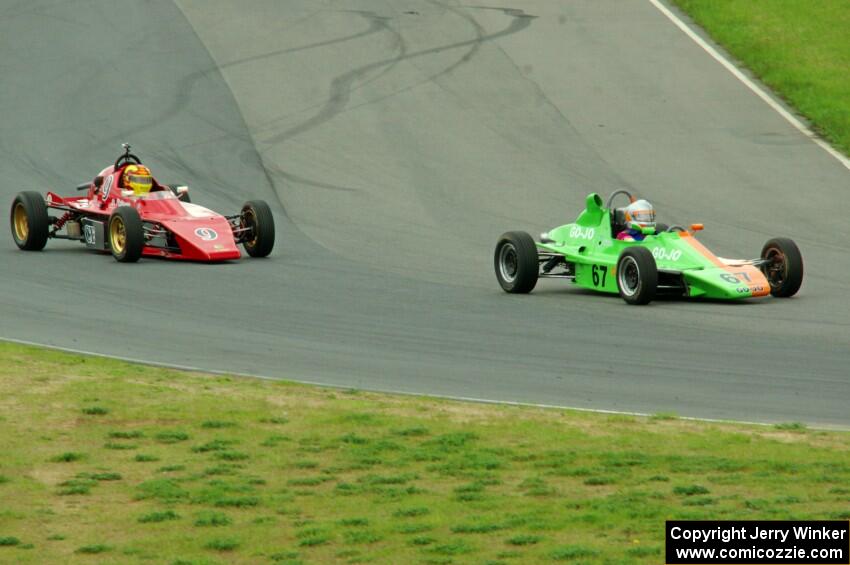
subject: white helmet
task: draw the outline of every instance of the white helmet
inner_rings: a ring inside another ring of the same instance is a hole
[[[651,227],[655,227],[655,210],[651,203],[644,199],[640,199],[631,203],[625,210],[625,218],[627,225],[636,224],[642,228]]]

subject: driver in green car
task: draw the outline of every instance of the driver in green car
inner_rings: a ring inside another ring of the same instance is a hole
[[[616,235],[616,239],[626,241],[642,241],[645,237],[643,232],[643,228],[655,228],[655,210],[651,203],[644,199],[640,199],[631,203],[625,210],[625,222],[626,228],[621,231]]]

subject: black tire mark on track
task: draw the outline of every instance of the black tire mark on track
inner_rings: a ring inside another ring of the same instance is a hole
[[[177,92],[174,104],[163,113],[148,123],[135,128],[131,131],[121,132],[108,138],[108,142],[113,142],[117,140],[124,141],[129,135],[150,129],[172,118],[189,106],[194,90],[198,83],[209,75],[222,74],[223,70],[242,64],[285,54],[308,50],[350,41],[369,35],[383,31],[386,27],[373,19],[369,18],[370,12],[355,12],[354,13],[365,16],[370,21],[367,29],[347,36],[284,49],[270,53],[248,57],[219,65],[214,65],[183,77],[178,83]],[[249,135],[248,137],[231,132],[226,132],[237,139],[253,143]],[[204,45],[203,41],[198,38],[199,44]],[[215,128],[221,129],[220,125]]]
[[[557,105],[553,103],[540,86],[539,84],[529,77],[519,69],[513,60],[504,50],[497,46],[504,56],[514,69],[517,75],[530,84],[536,93],[538,97],[548,105],[570,129],[575,130],[573,124]],[[615,182],[608,189],[612,191],[620,188],[624,188],[634,191],[639,190],[626,179],[621,177],[600,152],[590,145],[587,145],[588,150],[592,152],[600,161],[608,166],[608,170],[613,174]],[[473,9],[501,11],[506,15],[514,17],[519,17],[524,14],[521,10],[510,8],[483,6],[467,6],[468,8]]]
[[[469,50],[454,63],[444,69],[410,85],[374,99],[349,107],[345,111],[353,110],[365,106],[377,103],[410,91],[424,84],[434,82],[441,77],[452,72],[457,68],[470,60],[479,50],[485,34],[484,28],[472,17],[458,9],[440,3],[435,0],[427,0],[432,4],[451,12],[470,22],[476,31],[476,41],[471,45]],[[533,17],[526,14],[525,17]]]
[[[510,14],[514,19],[506,28],[490,35],[485,35],[482,27],[470,16],[455,8],[441,4],[435,0],[428,1],[471,22],[476,31],[476,37],[473,39],[418,51],[410,54],[402,53],[395,57],[379,61],[353,69],[332,79],[329,98],[317,114],[305,121],[269,139],[270,147],[264,153],[285,141],[329,121],[344,111],[353,91],[375,81],[400,62],[453,49],[469,46],[470,50],[457,61],[448,67],[415,84],[374,100],[356,105],[350,109],[372,104],[410,90],[424,83],[433,82],[471,60],[484,42],[521,31],[530,25],[531,19],[536,18],[519,10],[512,10]],[[341,186],[297,176],[275,166],[274,173],[287,180],[319,188],[341,191],[357,191],[357,188]],[[357,79],[380,67],[387,67],[383,72],[355,88],[353,86]],[[283,197],[278,193],[278,199],[283,206]],[[276,192],[278,187],[273,185]]]
[[[514,19],[506,28],[488,35],[478,35],[473,39],[461,41],[442,46],[425,49],[411,53],[371,63],[351,70],[334,78],[331,83],[328,101],[315,116],[271,138],[267,142],[273,145],[280,143],[316,127],[330,120],[344,109],[345,103],[350,99],[353,83],[359,78],[371,71],[389,65],[395,65],[401,62],[467,46],[478,46],[485,42],[494,40],[523,30],[528,27],[535,16],[530,16],[519,10],[520,14],[509,14]],[[441,71],[435,78],[455,68],[470,59],[467,58],[447,70]],[[447,10],[452,10],[444,5]]]
[[[276,56],[308,50],[351,41],[377,33],[384,31],[389,31],[397,36],[397,33],[386,25],[386,21],[390,18],[383,17],[369,11],[353,10],[346,10],[345,12],[359,15],[365,17],[369,22],[369,27],[365,30],[351,35],[296,47],[288,48],[252,56],[224,63],[215,69],[225,69],[245,63],[271,58]]]
[[[390,18],[378,15],[372,12],[360,11],[352,11],[360,15],[366,17],[381,30],[391,33],[396,39],[395,44],[399,50],[399,54],[395,57],[390,59],[391,63],[385,66],[383,70],[376,75],[354,87],[354,82],[368,72],[363,73],[353,78],[347,88],[340,91],[346,94],[337,99],[331,98],[322,106],[320,112],[311,118],[292,129],[301,128],[304,129],[289,136],[292,137],[315,127],[343,111],[350,97],[351,93],[378,80],[392,70],[399,61],[403,60],[407,53],[407,46],[402,35],[388,24]],[[258,155],[266,170],[288,181],[318,188],[348,192],[354,192],[360,190],[353,187],[342,186],[303,177],[288,172],[277,166],[270,166],[265,164],[262,159],[262,153],[258,151]],[[282,206],[285,205],[273,181],[272,186]]]
[[[382,16],[369,12],[361,12],[361,14],[370,18],[373,22],[394,35],[399,46],[399,54],[394,57],[353,69],[332,79],[328,99],[321,107],[318,113],[299,124],[273,137],[269,142],[273,145],[296,136],[312,129],[330,120],[341,112],[347,105],[352,93],[356,90],[374,82],[389,72],[400,62],[407,58],[407,47],[400,33],[390,27],[388,23],[390,18]],[[382,71],[355,88],[354,83],[372,71],[383,67]]]
[[[370,23],[365,30],[342,37],[284,49],[270,53],[245,58],[210,67],[188,75],[179,82],[175,102],[166,112],[150,122],[134,129],[130,132],[123,132],[111,137],[107,141],[123,140],[129,135],[155,127],[164,121],[173,118],[189,106],[195,88],[203,78],[216,73],[223,78],[222,71],[238,65],[281,55],[347,42],[384,31],[389,31],[397,36],[403,50],[406,50],[401,36],[386,24],[386,19],[368,11],[350,11],[367,19]],[[281,198],[271,173],[278,175],[288,180],[321,187],[348,191],[357,189],[331,185],[302,178],[277,170],[271,170],[266,166],[258,149],[243,119],[245,135],[226,130],[218,124],[214,124],[200,116],[196,116],[218,129],[225,132],[225,136],[242,141],[252,148],[253,155],[246,156],[247,160],[255,161],[262,170],[270,189],[277,199],[285,216],[289,218],[285,205]],[[170,159],[171,164],[191,173],[192,169],[183,159]],[[198,36],[198,42],[204,46],[203,42]],[[234,98],[234,105],[238,108]]]

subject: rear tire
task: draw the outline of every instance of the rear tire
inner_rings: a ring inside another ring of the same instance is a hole
[[[40,251],[45,247],[49,234],[49,221],[46,203],[43,196],[37,192],[28,191],[19,193],[14,199],[10,213],[10,225],[13,238],[16,244],[21,250],[30,251]]]
[[[113,257],[118,261],[128,263],[138,261],[142,254],[144,243],[144,233],[141,219],[137,210],[128,206],[119,206],[112,214],[109,219],[107,233],[107,237]]]
[[[658,280],[657,266],[651,252],[647,248],[634,246],[627,248],[621,253],[617,263],[617,284],[620,295],[628,304],[637,305],[645,305],[652,301],[656,295]]]
[[[495,250],[494,259],[494,266],[497,279],[503,290],[509,293],[529,293],[536,286],[539,272],[539,262],[537,248],[533,239],[528,233],[520,231],[506,232],[500,237]]]
[[[776,297],[783,298],[790,297],[797,293],[801,286],[804,272],[803,260],[800,251],[792,239],[779,237],[769,240],[764,246],[761,253],[761,259],[772,259],[771,263],[762,265],[761,269],[770,284],[770,294]]]
[[[656,224],[656,228],[655,235],[658,235],[662,233],[667,231],[669,229],[669,225],[664,223],[658,222]]]
[[[242,220],[240,224],[244,227],[251,227],[253,235],[248,236],[252,238],[243,243],[245,250],[251,257],[260,258],[268,256],[274,247],[275,239],[275,229],[274,218],[267,203],[261,200],[246,202],[241,211]]]

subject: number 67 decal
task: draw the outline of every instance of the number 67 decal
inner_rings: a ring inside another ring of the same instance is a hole
[[[600,272],[601,274],[601,285],[605,286],[606,277],[607,275],[608,267],[603,265],[592,265],[592,281],[595,286],[600,286]]]
[[[720,277],[726,281],[730,283],[737,284],[743,282],[751,282],[749,275],[745,272],[736,272],[731,274],[727,273],[721,274]]]

